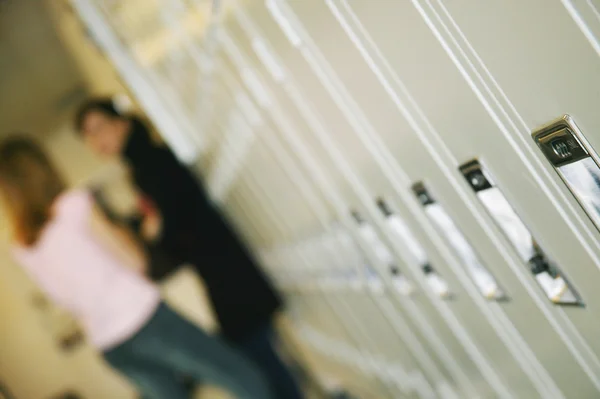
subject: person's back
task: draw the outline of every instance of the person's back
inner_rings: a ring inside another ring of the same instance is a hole
[[[120,343],[131,335],[151,317],[160,300],[158,289],[132,269],[122,264],[120,259],[100,242],[92,229],[91,218],[93,207],[93,198],[86,191],[71,191],[63,194],[56,200],[53,219],[48,223],[35,245],[29,247],[19,246],[15,248],[15,255],[39,285],[52,295],[55,301],[78,317],[92,342],[99,349],[106,350]]]

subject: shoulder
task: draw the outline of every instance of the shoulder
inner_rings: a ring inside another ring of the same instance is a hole
[[[87,216],[93,208],[94,204],[94,200],[90,191],[83,189],[75,189],[64,192],[58,199],[55,205],[56,206],[57,216],[62,217],[66,217],[70,219],[74,218],[78,219]]]
[[[31,252],[31,249],[24,247],[20,244],[15,242],[12,242],[10,248],[10,254],[14,260],[18,262],[22,265],[24,264],[27,259],[28,254]]]
[[[84,205],[88,205],[93,203],[93,197],[90,191],[85,189],[75,189],[64,192],[58,199],[56,206],[60,208],[67,208],[76,207]]]

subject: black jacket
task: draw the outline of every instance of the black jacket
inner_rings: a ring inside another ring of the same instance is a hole
[[[181,164],[167,147],[157,145],[152,141],[148,131],[141,121],[133,119],[130,135],[123,154],[132,169],[134,181],[140,191],[153,201],[163,217],[163,227],[160,245],[178,263],[188,262],[194,265],[203,278],[224,336],[232,340],[242,339],[258,327],[269,322],[273,315],[281,306],[281,300],[248,251],[220,214],[212,205],[197,179],[185,166]]]

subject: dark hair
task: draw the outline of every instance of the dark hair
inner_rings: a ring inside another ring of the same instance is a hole
[[[4,198],[9,216],[13,223],[16,239],[21,243],[29,246],[35,244],[43,228],[52,216],[52,207],[56,199],[66,188],[62,178],[42,147],[32,139],[23,135],[15,135],[4,140],[0,144],[0,191]]]
[[[98,112],[112,118],[124,118],[115,107],[112,98],[95,98],[85,102],[78,110],[75,117],[75,127],[77,132],[82,133],[83,131],[83,126],[85,118],[92,112]]]

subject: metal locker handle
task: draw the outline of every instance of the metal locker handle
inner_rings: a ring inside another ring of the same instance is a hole
[[[413,191],[423,208],[427,216],[439,229],[459,257],[481,293],[486,298],[492,300],[503,301],[507,300],[506,294],[490,271],[482,264],[476,252],[450,216],[442,206],[433,197],[422,182],[418,182],[412,186]]]
[[[503,193],[495,184],[488,173],[479,161],[475,159],[466,163],[459,168],[476,195],[498,227],[513,247],[549,300],[556,305],[568,305],[583,306],[583,302],[573,286],[569,283],[564,274],[552,260],[547,256],[534,238],[532,234]]]

